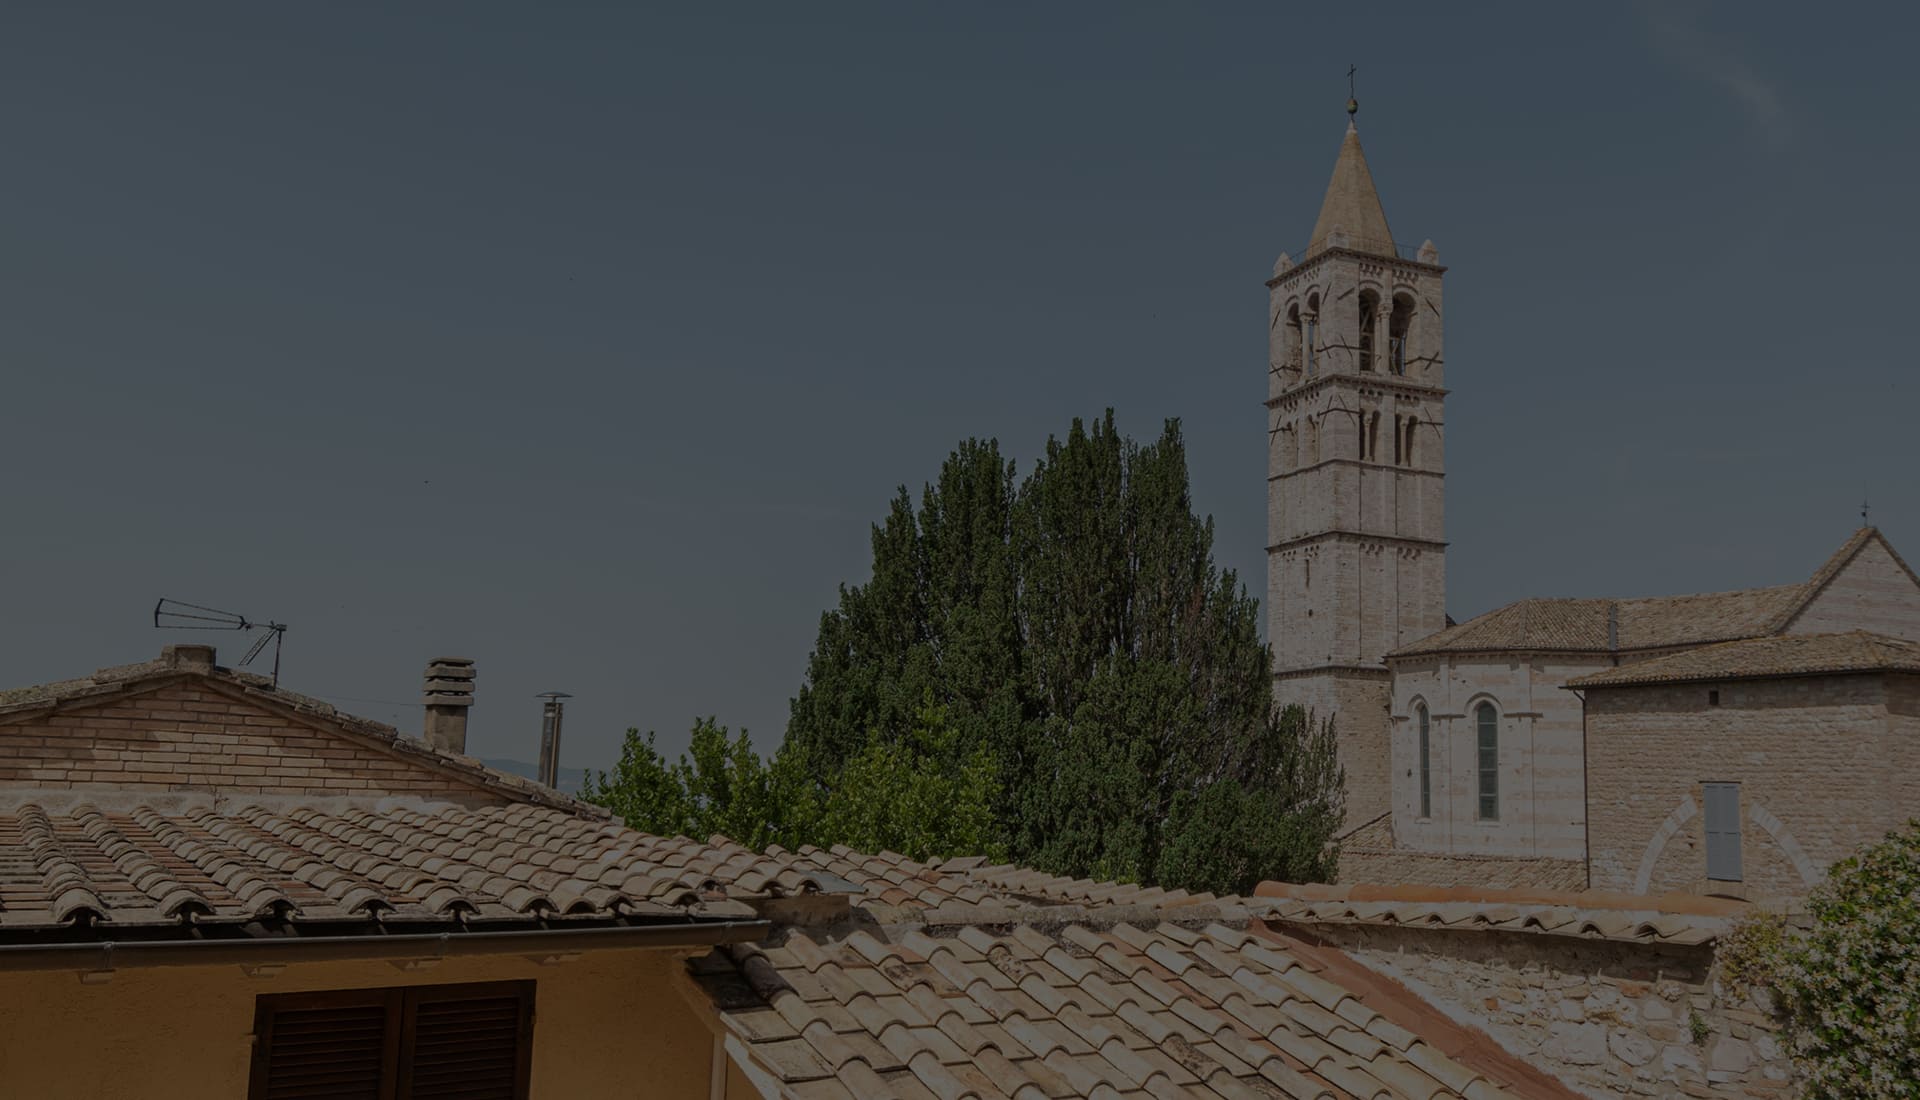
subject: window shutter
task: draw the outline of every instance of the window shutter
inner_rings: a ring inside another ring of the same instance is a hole
[[[384,1084],[390,1080],[395,1037],[389,1022],[398,1000],[382,990],[302,995],[260,1001],[256,1023],[257,1046],[254,1059],[251,1095],[259,1100],[390,1100]]]
[[[531,999],[529,990],[517,983],[486,987],[425,987],[408,991],[407,1032],[402,1040],[400,1100],[515,1100],[526,1095],[531,1032]]]
[[[1734,783],[1704,783],[1703,789],[1707,851],[1707,878],[1715,880],[1733,882],[1742,880],[1741,832],[1739,802],[1739,785]]]
[[[530,1084],[534,981],[372,989],[261,996],[257,1000],[250,1100],[527,1100]]]

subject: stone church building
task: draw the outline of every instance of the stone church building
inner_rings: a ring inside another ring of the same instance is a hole
[[[1280,255],[1270,287],[1268,608],[1278,700],[1335,717],[1350,800],[1341,874],[1351,881],[1773,896],[1804,892],[1835,860],[1920,812],[1920,580],[1875,528],[1860,529],[1804,582],[1710,594],[1626,599],[1526,599],[1458,623],[1446,614],[1444,275],[1435,244],[1397,246],[1351,122],[1310,239],[1301,256]]]

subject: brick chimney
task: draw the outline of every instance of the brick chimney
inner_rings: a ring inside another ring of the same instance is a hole
[[[464,658],[444,657],[434,659],[426,669],[423,700],[425,706],[424,739],[429,746],[438,750],[465,755],[467,716],[472,703],[474,672],[474,661]]]
[[[214,646],[197,644],[169,644],[162,647],[160,663],[166,666],[194,672],[211,672],[215,665],[216,651]]]

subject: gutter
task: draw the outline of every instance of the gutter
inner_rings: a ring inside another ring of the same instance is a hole
[[[234,964],[250,966],[276,966],[304,962],[354,960],[435,960],[448,957],[517,954],[563,955],[600,950],[705,946],[763,940],[773,927],[766,919],[596,928],[260,939],[0,945],[0,972],[62,970],[109,972],[117,969]]]

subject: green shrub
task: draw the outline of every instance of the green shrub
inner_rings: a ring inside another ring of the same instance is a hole
[[[1808,899],[1809,926],[1799,930],[1777,917],[1763,915],[1748,919],[1722,945],[1718,966],[1725,981],[1769,990],[1803,1079],[1806,1100],[1920,1100],[1920,819],[1839,863]]]

